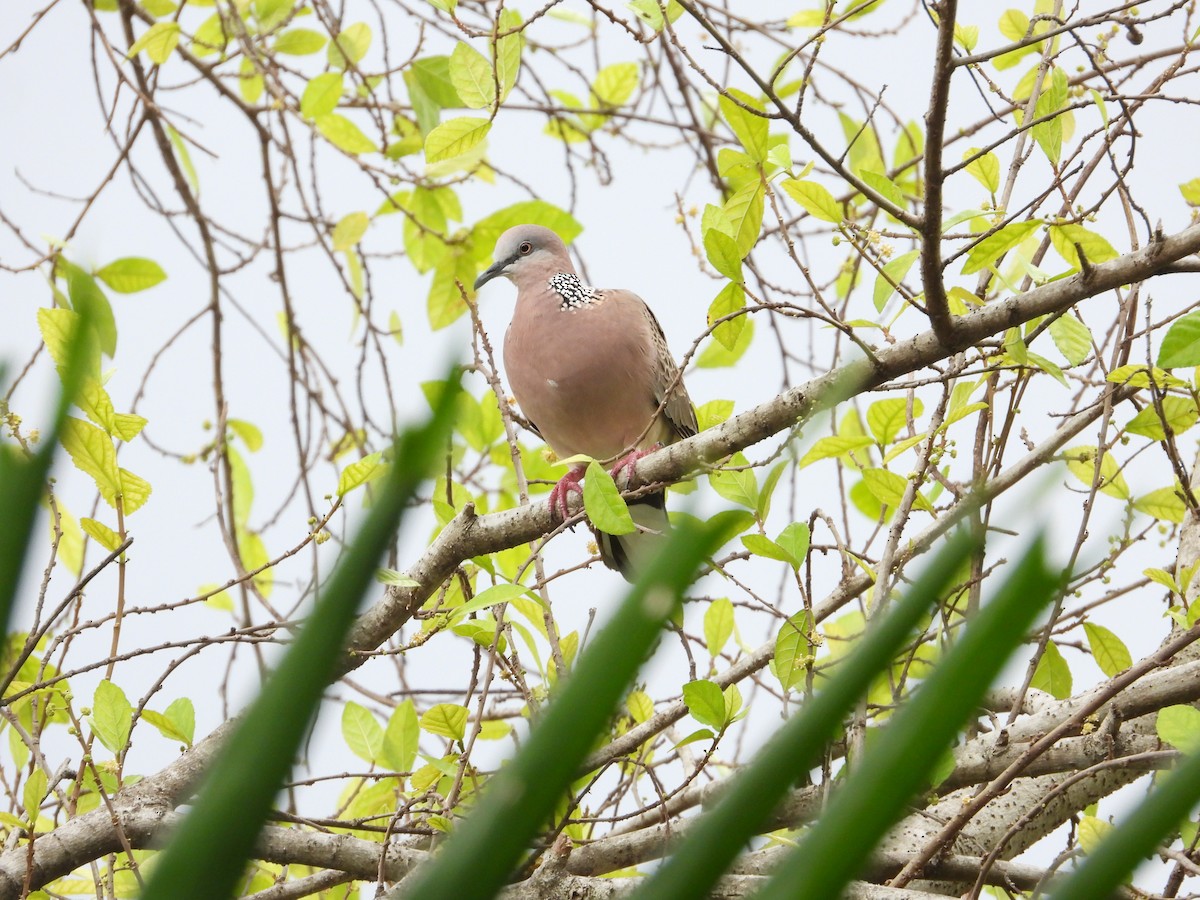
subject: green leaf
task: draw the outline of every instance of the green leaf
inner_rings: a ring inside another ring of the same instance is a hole
[[[629,100],[638,86],[640,79],[638,65],[632,62],[610,64],[600,69],[592,85],[592,94],[597,102],[595,106],[619,107]]]
[[[702,725],[706,725],[718,732],[722,731],[726,724],[726,710],[725,699],[720,687],[711,681],[697,680],[683,685],[683,698],[693,718]]]
[[[710,304],[708,312],[708,322],[710,326],[724,317],[742,310],[745,304],[745,295],[742,285],[734,281],[729,281]],[[714,338],[729,350],[734,349],[748,320],[745,315],[732,318],[717,325],[713,331]],[[709,234],[721,234],[712,230]]]
[[[460,741],[465,737],[465,730],[469,714],[467,708],[456,704],[443,703],[435,705],[420,717],[420,728],[432,734]]]
[[[1156,730],[1160,739],[1182,752],[1193,753],[1200,749],[1200,711],[1190,706],[1175,705],[1161,709],[1157,715]]]
[[[875,281],[873,296],[874,305],[877,311],[882,311],[886,303],[896,291],[895,285],[901,284],[914,263],[920,256],[920,250],[914,250],[905,253],[891,260],[883,266]]]
[[[1172,434],[1179,435],[1190,429],[1198,420],[1197,404],[1192,398],[1167,395],[1160,398],[1161,408],[1161,416],[1158,408],[1152,405],[1147,406],[1134,416],[1126,426],[1126,432],[1147,437],[1153,440],[1161,441],[1166,439],[1164,420],[1171,430]]]
[[[1179,185],[1179,189],[1187,204],[1193,206],[1200,206],[1200,178],[1195,178]]]
[[[341,724],[343,738],[351,751],[357,756],[367,762],[373,764],[379,759],[384,740],[384,730],[375,717],[368,709],[353,701],[348,701],[343,709]]]
[[[456,91],[466,106],[473,109],[489,107],[496,101],[496,75],[491,65],[485,57],[467,43],[459,41],[450,56],[449,67],[450,77]]]
[[[975,244],[968,253],[962,272],[965,275],[973,274],[991,265],[1010,250],[1017,246],[1040,227],[1041,223],[1036,220],[1010,223]]]
[[[89,721],[94,735],[115,756],[121,756],[128,743],[131,731],[133,709],[121,688],[106,679],[100,682],[96,689],[92,706],[93,711]]]
[[[739,283],[743,282],[742,261],[735,239],[724,233],[714,228],[704,234],[704,244],[707,258],[717,271],[734,282]]]
[[[806,675],[808,668],[815,659],[812,632],[812,618],[810,613],[802,610],[789,618],[781,625],[776,637],[772,670],[784,690],[788,691],[802,682]]]
[[[164,711],[164,717],[173,725],[174,733],[180,736],[185,744],[189,746],[193,743],[195,727],[195,715],[194,706],[191,700],[185,697],[180,697],[173,701]]]
[[[1065,659],[1055,643],[1048,643],[1035,671],[1031,684],[1033,688],[1047,692],[1058,699],[1065,699],[1071,695],[1073,688],[1072,675]]]
[[[1123,641],[1112,631],[1102,626],[1086,621],[1083,627],[1091,650],[1096,663],[1103,673],[1110,678],[1130,667],[1132,663],[1131,655]]]
[[[1176,320],[1170,327],[1159,350],[1157,361],[1157,365],[1165,369],[1200,365],[1200,311],[1193,311]]]
[[[467,615],[501,603],[507,603],[530,594],[530,590],[525,585],[501,583],[488,588],[478,593],[474,598],[453,610],[453,615],[455,619],[463,618]]]
[[[397,705],[388,721],[380,751],[380,759],[382,763],[397,772],[411,772],[415,763],[418,752],[419,736],[419,722],[412,699],[407,699]]]
[[[300,110],[303,116],[314,119],[330,114],[335,110],[344,90],[344,78],[342,72],[327,72],[316,76],[309,81],[301,97]]]
[[[370,27],[364,22],[355,22],[334,36],[327,49],[327,59],[332,67],[338,69],[347,69],[351,63],[358,64],[365,56],[373,39]]]
[[[380,476],[386,469],[381,452],[376,451],[348,465],[340,474],[337,490],[338,496],[343,496],[352,490],[371,480]]]
[[[1089,487],[1093,484],[1096,474],[1097,447],[1081,445],[1063,451],[1063,457],[1066,461],[1069,470],[1080,482]],[[1103,493],[1123,500],[1130,498],[1130,490],[1115,458],[1109,452],[1105,452],[1100,462],[1099,475],[1099,490]]]
[[[726,598],[718,598],[710,603],[705,613],[703,625],[706,644],[710,657],[718,657],[732,635],[734,627],[734,613],[733,606],[730,600]]]
[[[37,768],[27,777],[22,793],[22,803],[26,816],[27,822],[36,823],[39,816],[39,809],[42,801],[48,792],[48,779],[44,770]]]
[[[1164,487],[1150,492],[1134,501],[1133,508],[1138,511],[1149,515],[1158,520],[1181,524],[1186,516],[1187,508],[1176,487]]]
[[[965,171],[977,180],[993,196],[999,189],[999,161],[997,156],[991,152],[981,154],[981,150],[977,148],[970,148],[963,155],[963,160],[975,157],[971,162],[966,165]]]
[[[154,23],[129,49],[127,57],[132,58],[144,50],[151,62],[159,66],[166,61],[177,45],[180,37],[181,28],[178,22],[168,21]]]
[[[76,313],[85,314],[104,354],[111,357],[115,354],[117,343],[117,330],[110,302],[93,277],[74,264],[60,260],[59,267],[66,275],[69,296],[72,307]]]
[[[1055,345],[1071,365],[1079,365],[1092,354],[1092,336],[1088,327],[1068,312],[1055,318],[1050,324],[1048,330]]]
[[[310,55],[321,50],[326,44],[326,37],[318,32],[308,29],[296,28],[281,33],[275,41],[274,50],[278,53],[297,56]]]
[[[361,211],[348,214],[337,223],[332,234],[332,246],[335,251],[346,251],[358,244],[368,229],[370,220],[366,213]]]
[[[721,114],[748,155],[756,162],[761,164],[766,158],[768,147],[769,119],[752,111],[762,112],[763,108],[760,102],[739,90],[731,88],[718,99]]]
[[[756,476],[752,469],[746,468],[748,461],[742,453],[736,453],[729,461],[727,465],[738,468],[715,469],[708,474],[710,484],[717,493],[725,499],[750,509],[756,509],[758,493]]]
[[[807,555],[810,543],[810,528],[806,522],[794,522],[785,527],[776,538],[776,543],[796,561],[792,564],[797,567],[804,561]]]
[[[588,466],[584,481],[583,497],[585,509],[589,519],[596,528],[609,534],[620,535],[634,532],[636,527],[625,501],[621,496],[611,475],[601,466],[593,460]]]
[[[781,184],[786,193],[790,196],[814,217],[835,224],[840,224],[844,218],[843,207],[824,186],[816,182],[806,180],[786,179]]]
[[[797,567],[800,563],[790,553],[774,541],[761,534],[747,534],[740,538],[743,545],[752,553],[758,556],[783,562],[793,567]]]
[[[127,257],[115,261],[99,269],[96,274],[109,288],[120,293],[133,293],[153,287],[166,279],[167,275],[157,263],[149,259],[133,257]]]
[[[328,113],[314,118],[319,133],[333,145],[346,152],[355,155],[377,151],[377,147],[359,128],[356,124],[349,119],[336,113]]]
[[[447,160],[466,154],[484,142],[491,127],[491,120],[475,117],[459,117],[445,122],[433,129],[426,137],[425,144],[426,162],[431,163]]]

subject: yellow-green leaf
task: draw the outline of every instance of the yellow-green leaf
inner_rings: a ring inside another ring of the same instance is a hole
[[[707,649],[711,657],[715,657],[719,655],[732,635],[734,626],[734,615],[733,606],[730,600],[726,598],[719,598],[710,603],[704,617],[704,631]]]
[[[74,417],[68,417],[63,424],[60,439],[63,447],[67,451],[76,467],[92,478],[105,501],[115,508],[117,495],[121,492],[121,479],[111,438],[104,431],[88,422]]]
[[[300,110],[302,115],[314,119],[332,113],[337,106],[344,89],[344,79],[341,72],[327,72],[316,76],[309,81],[301,97]]]
[[[965,167],[965,171],[978,181],[989,193],[994,195],[999,190],[999,160],[995,153],[991,152],[984,153],[978,148],[970,148],[963,154],[963,159],[972,159]]]
[[[132,727],[132,716],[133,708],[122,689],[108,680],[102,680],[96,689],[92,705],[93,713],[89,720],[94,734],[107,749],[115,755],[119,755],[127,745]]]
[[[419,737],[419,723],[412,700],[407,699],[397,705],[390,717],[384,733],[383,741],[380,751],[380,761],[394,771],[401,772],[410,772],[417,758]]]
[[[149,259],[134,257],[127,257],[112,262],[98,270],[96,274],[109,288],[120,293],[133,293],[153,287],[168,278],[159,264]]]
[[[1164,487],[1150,492],[1137,499],[1133,504],[1134,509],[1149,515],[1158,520],[1181,524],[1186,516],[1187,508],[1176,487]]]
[[[277,53],[299,56],[312,54],[321,50],[326,45],[326,37],[318,32],[309,29],[295,28],[284,32],[277,37],[274,48]]]
[[[1048,643],[1035,671],[1031,684],[1033,688],[1044,691],[1059,699],[1065,699],[1071,695],[1073,687],[1073,679],[1069,668],[1057,645],[1052,642]]]
[[[1096,664],[1107,677],[1112,677],[1130,667],[1132,663],[1131,654],[1122,640],[1108,628],[1086,621],[1083,627]]]
[[[760,163],[765,160],[768,147],[769,120],[761,115],[762,109],[761,103],[743,92],[736,89],[731,88],[718,99],[721,114],[748,155],[756,162]]]
[[[426,161],[430,163],[446,160],[466,154],[478,146],[485,140],[491,125],[490,120],[476,117],[459,117],[440,124],[427,135],[425,142]]]
[[[384,469],[384,464],[382,458],[382,452],[374,452],[348,465],[340,474],[337,490],[338,496],[343,496],[355,488],[381,475]]]
[[[618,107],[627,102],[639,85],[639,72],[637,64],[632,62],[610,64],[599,70],[592,86],[592,93],[599,106]]]
[[[835,224],[841,223],[844,217],[842,206],[824,186],[816,182],[796,179],[787,179],[781,182],[784,191],[816,218]]]
[[[434,705],[420,717],[420,727],[429,733],[461,741],[465,735],[465,729],[468,717],[468,710],[461,705],[444,703]]]
[[[1164,420],[1174,434],[1181,434],[1191,428],[1198,419],[1197,404],[1192,398],[1167,395],[1160,398],[1161,412],[1153,405],[1148,405],[1130,420],[1126,427],[1126,431],[1160,441],[1166,438]]]
[[[356,64],[364,58],[372,42],[372,33],[370,28],[364,21],[352,24],[333,37],[327,49],[327,58],[331,66],[338,69],[347,69],[350,63]]]
[[[127,54],[127,58],[132,58],[142,51],[146,52],[148,58],[157,65],[161,65],[170,55],[177,45],[180,37],[180,26],[178,22],[169,21],[155,23],[134,42]]]
[[[360,241],[365,234],[370,223],[369,218],[365,212],[358,211],[344,216],[335,226],[332,236],[332,246],[335,251],[345,251],[350,249]]]
[[[1090,356],[1092,351],[1092,337],[1088,328],[1069,312],[1054,319],[1050,324],[1048,329],[1055,345],[1069,363],[1077,366]]]
[[[87,517],[83,517],[79,520],[83,531],[95,540],[110,553],[115,551],[122,543],[120,536],[117,532],[97,520]]]
[[[384,730],[372,712],[354,701],[348,701],[343,709],[341,724],[343,738],[351,751],[357,756],[367,762],[373,764],[379,759],[384,741]]]
[[[497,77],[492,66],[485,57],[467,43],[459,41],[450,56],[449,67],[450,77],[455,89],[465,105],[470,108],[477,109],[491,106],[495,102]]]
[[[1109,261],[1120,255],[1104,237],[1078,224],[1051,225],[1048,229],[1052,244],[1063,259],[1074,268],[1080,268],[1079,254],[1076,245],[1081,247],[1087,262],[1094,264]]]
[[[1173,705],[1160,710],[1157,717],[1156,730],[1161,740],[1183,752],[1190,753],[1200,749],[1200,711],[1191,706]]]
[[[1097,447],[1081,445],[1063,451],[1063,457],[1067,463],[1069,471],[1083,484],[1090,487],[1096,475]],[[1100,461],[1098,487],[1101,492],[1121,499],[1129,499],[1130,492],[1116,459],[1106,451]]]
[[[733,282],[743,282],[742,261],[735,239],[717,229],[713,228],[707,231],[704,236],[704,244],[707,257],[709,261],[718,272]]]
[[[874,305],[877,311],[882,311],[886,303],[896,291],[896,285],[901,284],[916,260],[920,255],[920,250],[911,250],[891,260],[882,267],[874,286],[873,297]]]
[[[330,143],[348,153],[355,154],[374,152],[378,147],[349,119],[336,113],[329,113],[315,118],[317,129]]]
[[[722,318],[743,309],[745,303],[743,286],[735,281],[729,281],[710,305],[708,312],[708,322],[710,326]],[[719,324],[713,329],[713,337],[729,350],[737,346],[737,342],[747,321],[747,317],[741,314]],[[720,234],[713,230],[710,234]]]

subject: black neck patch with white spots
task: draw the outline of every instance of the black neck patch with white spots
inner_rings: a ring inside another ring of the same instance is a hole
[[[565,311],[579,309],[600,300],[600,295],[597,290],[584,284],[575,273],[557,273],[549,278],[548,287],[562,298],[560,309]]]

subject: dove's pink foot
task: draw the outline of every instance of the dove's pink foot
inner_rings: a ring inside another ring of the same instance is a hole
[[[557,514],[562,521],[570,519],[569,500],[571,493],[579,494],[582,499],[582,490],[580,483],[586,471],[585,467],[575,465],[556,484],[552,490],[549,499],[552,515]]]
[[[658,443],[649,448],[641,450],[634,450],[619,459],[611,470],[611,474],[618,483],[618,487],[622,487],[620,477],[623,472],[627,479],[631,479],[635,465],[642,458],[662,448],[662,443]]]

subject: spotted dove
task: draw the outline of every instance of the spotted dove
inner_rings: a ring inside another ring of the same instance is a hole
[[[505,369],[513,393],[527,419],[560,459],[582,454],[605,463],[616,461],[612,473],[630,472],[638,459],[655,448],[695,434],[698,428],[695,413],[658,321],[643,300],[631,291],[587,287],[576,273],[561,238],[542,226],[522,225],[507,230],[496,243],[493,265],[479,276],[474,289],[501,275],[517,287],[517,302],[504,344]],[[635,499],[629,507],[639,531],[618,537],[596,534],[604,563],[632,581],[668,523],[662,490]],[[569,494],[579,492],[585,466],[576,465],[555,485],[550,498],[552,511],[567,519]]]

